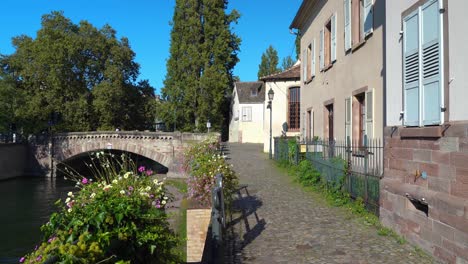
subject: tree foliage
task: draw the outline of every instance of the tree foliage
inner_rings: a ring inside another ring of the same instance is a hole
[[[231,31],[231,24],[237,22],[239,15],[235,10],[228,14],[226,12],[228,1],[210,0],[177,0],[172,23],[170,54],[167,64],[167,73],[162,92],[162,99],[164,103],[161,105],[160,118],[165,121],[168,127],[173,127],[175,123],[177,129],[184,131],[206,131],[205,123],[210,120],[213,129],[219,130],[223,127],[227,127],[229,106],[226,96],[232,89],[233,79],[232,71],[238,60],[237,54],[239,50],[240,38]]]
[[[292,67],[294,65],[294,61],[290,55],[287,55],[289,56],[284,57],[282,61],[282,66],[281,68],[283,71],[288,69]]]
[[[267,48],[267,49],[263,54],[262,53],[261,62],[259,66],[258,74],[257,74],[259,79],[262,77],[276,73],[280,72],[281,70],[278,66],[279,61],[278,54],[278,53],[275,48],[271,45]]]
[[[139,65],[134,61],[135,55],[127,38],[117,39],[115,30],[111,26],[105,25],[100,30],[85,20],[76,24],[64,16],[62,12],[55,11],[43,16],[41,26],[35,39],[24,35],[14,37],[12,41],[15,51],[12,55],[1,57],[1,62],[3,74],[1,90],[6,90],[9,86],[20,99],[22,104],[15,103],[13,119],[26,133],[34,133],[47,129],[51,122],[51,116],[55,117],[54,131],[79,131],[120,129],[147,129],[148,114],[143,110],[153,103],[149,98],[154,98],[154,92],[148,89],[148,82],[135,83],[139,73]],[[1,96],[0,101],[6,101],[7,97]]]

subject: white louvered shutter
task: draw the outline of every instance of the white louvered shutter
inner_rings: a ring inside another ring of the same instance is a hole
[[[320,32],[320,44],[319,58],[320,70],[323,70],[324,68],[324,32],[323,28]]]
[[[302,62],[303,72],[303,82],[306,82],[307,80],[307,51],[305,50],[303,50],[303,58]]]
[[[367,137],[369,140],[373,138],[374,126],[373,119],[374,111],[373,113],[374,107],[373,108],[374,102],[374,94],[373,90],[372,90],[365,92],[365,100],[366,114],[365,112],[366,120],[366,133]]]
[[[347,51],[351,49],[352,43],[351,20],[351,0],[344,0],[344,43],[345,51]]]
[[[336,13],[332,16],[331,21],[331,46],[330,44],[331,52],[331,60],[332,62],[336,61],[336,48],[337,44],[336,35],[337,15]]]
[[[311,71],[312,77],[315,76],[316,72],[315,73],[316,69],[316,65],[315,50],[315,46],[316,46],[315,42],[315,38],[314,38],[311,45],[311,67],[312,67]]]
[[[366,36],[373,32],[373,0],[364,0],[364,32],[365,36]]]
[[[432,125],[441,123],[441,109],[442,105],[441,98],[441,53],[441,15],[439,12],[439,2],[436,0],[430,1],[421,7],[421,19],[422,23],[421,28],[422,31],[420,35],[421,43],[422,67],[422,92],[423,98],[422,102],[423,118],[423,125]]]
[[[403,24],[403,53],[404,95],[404,126],[419,126],[419,112],[420,104],[419,95],[420,89],[419,85],[420,81],[419,76],[420,68],[419,47],[419,15],[417,10],[404,19]]]
[[[345,134],[346,132],[345,139],[347,143],[348,138],[348,136],[351,141],[352,139],[351,129],[352,127],[351,125],[352,121],[352,97],[349,97],[345,99]]]

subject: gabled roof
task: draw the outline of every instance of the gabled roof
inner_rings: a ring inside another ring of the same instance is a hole
[[[311,11],[317,2],[317,0],[303,0],[303,1],[292,22],[290,26],[290,29],[301,29],[303,25],[310,17]]]
[[[235,84],[235,88],[237,91],[238,96],[239,100],[239,103],[263,103],[265,100],[265,95],[263,82],[236,82]]]
[[[282,72],[265,76],[260,78],[260,80],[265,81],[281,81],[296,80],[300,80],[300,64],[299,62],[292,66],[293,67],[287,69]]]

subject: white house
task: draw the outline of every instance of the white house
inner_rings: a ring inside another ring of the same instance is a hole
[[[236,82],[233,91],[231,105],[231,117],[229,131],[229,142],[250,143],[263,143],[264,137],[263,138],[264,128],[264,109],[265,95],[263,82]]]
[[[285,122],[288,124],[288,131],[285,136],[300,136],[300,122],[301,118],[300,99],[300,64],[298,61],[294,66],[282,72],[263,77],[261,79],[264,83],[265,88],[264,93],[265,102],[264,107],[265,115],[263,129],[264,127],[263,134],[264,152],[269,152],[269,147],[270,113],[270,109],[267,109],[268,103],[268,93],[271,88],[275,94],[272,103],[272,137],[277,137],[282,135],[283,128],[282,127]],[[274,153],[274,144],[272,141],[272,150]]]

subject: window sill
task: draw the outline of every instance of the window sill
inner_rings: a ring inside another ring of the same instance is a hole
[[[400,137],[403,138],[438,138],[442,137],[442,134],[443,130],[441,126],[434,126],[432,127],[406,127],[401,129],[400,132]]]
[[[331,63],[329,64],[322,69],[322,72],[325,72],[329,70],[329,69],[333,67],[333,63]]]
[[[359,49],[366,43],[366,39],[362,39],[359,43],[353,44],[351,48],[351,51],[354,52]]]
[[[303,82],[306,84],[310,84],[308,83],[312,82],[312,80],[313,80],[315,76],[312,76],[312,77],[305,81]]]

